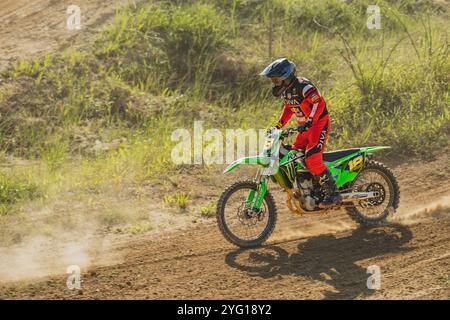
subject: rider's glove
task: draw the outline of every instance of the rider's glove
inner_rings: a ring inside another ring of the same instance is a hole
[[[267,134],[275,130],[281,129],[277,126],[273,126],[269,128],[269,130],[268,128],[266,132]]]
[[[267,129],[267,133],[269,133],[276,129],[278,130],[282,128],[283,126],[282,121],[281,123],[281,119],[276,125],[271,127],[272,128]]]

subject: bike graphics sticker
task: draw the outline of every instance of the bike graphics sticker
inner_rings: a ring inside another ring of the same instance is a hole
[[[348,171],[352,172],[357,171],[362,168],[364,161],[364,157],[361,155],[358,156],[352,159],[348,162]]]
[[[303,153],[301,152],[292,152],[288,155],[288,159],[286,163],[288,163],[296,160],[302,157],[303,155]]]

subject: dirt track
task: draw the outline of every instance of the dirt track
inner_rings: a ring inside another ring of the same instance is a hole
[[[140,0],[78,0],[74,1],[62,0],[0,0],[0,70],[10,65],[19,59],[34,57],[47,52],[53,49],[76,45],[78,37],[87,37],[100,28],[112,17],[117,7],[127,3],[132,4]],[[74,4],[79,5],[81,12],[81,30],[68,30],[66,24],[69,14],[66,13],[68,6]]]
[[[66,288],[66,275],[53,276],[24,282],[6,283],[0,287],[0,298],[62,299],[187,299],[198,298],[263,299],[352,299],[356,298],[375,299],[391,298],[398,299],[450,299],[450,213],[448,193],[449,187],[448,175],[439,174],[448,171],[448,160],[442,159],[423,166],[420,176],[412,177],[406,168],[418,168],[416,164],[404,164],[395,168],[402,189],[401,206],[398,214],[383,226],[370,229],[357,227],[343,212],[301,217],[292,216],[284,208],[280,193],[276,196],[280,209],[279,223],[267,246],[250,250],[238,250],[224,240],[212,219],[184,232],[175,232],[155,237],[142,236],[131,241],[117,242],[113,251],[123,256],[123,262],[113,265],[82,270],[82,291],[72,291]],[[367,269],[371,265],[378,265],[381,271],[381,290],[377,291],[366,289]]]

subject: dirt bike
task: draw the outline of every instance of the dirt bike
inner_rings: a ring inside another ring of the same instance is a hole
[[[330,170],[342,197],[342,201],[333,207],[320,210],[319,205],[325,195],[318,182],[306,168],[305,163],[305,152],[301,150],[291,150],[289,145],[285,145],[283,141],[292,134],[298,132],[297,128],[289,128],[285,130],[274,129],[268,131],[262,153],[256,156],[244,157],[233,162],[223,172],[228,173],[242,164],[255,164],[259,165],[258,171],[254,180],[243,180],[235,182],[224,190],[218,201],[216,216],[219,228],[226,239],[239,247],[256,247],[266,241],[275,228],[277,217],[277,209],[273,196],[267,188],[269,181],[277,183],[287,194],[287,206],[292,213],[297,214],[315,213],[326,210],[336,210],[344,207],[353,219],[364,225],[376,225],[383,221],[398,208],[400,193],[398,184],[392,171],[384,165],[371,159],[371,153],[391,147],[379,146],[346,149],[323,153],[323,161]]]

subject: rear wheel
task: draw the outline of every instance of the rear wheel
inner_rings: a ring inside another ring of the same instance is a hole
[[[358,176],[354,181],[351,187],[353,192],[376,192],[378,196],[370,199],[364,200],[353,206],[345,208],[350,216],[359,223],[370,226],[378,224],[386,219],[389,214],[394,212],[398,208],[400,196],[400,190],[396,178],[391,170],[381,163],[374,161],[369,161],[364,167]]]
[[[247,196],[251,190],[257,190],[257,186],[255,182],[248,180],[236,182],[224,190],[218,202],[216,216],[219,228],[226,239],[232,243],[240,247],[255,247],[261,245],[268,238],[275,228],[277,213],[275,203],[273,197],[267,190],[259,212],[255,212],[251,210],[252,204],[248,203]]]

